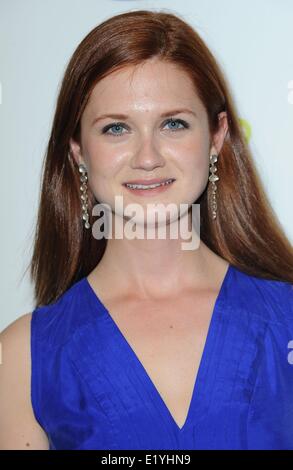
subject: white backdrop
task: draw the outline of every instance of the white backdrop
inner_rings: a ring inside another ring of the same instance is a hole
[[[1,308],[0,331],[16,318],[32,310],[32,288],[28,274],[24,272],[31,255],[32,239],[39,197],[41,166],[50,129],[59,85],[68,60],[79,43],[92,28],[109,17],[125,11],[141,9],[167,10],[181,16],[195,28],[206,42],[223,68],[237,105],[239,118],[245,120],[251,128],[250,146],[272,204],[291,242],[293,242],[292,191],[293,161],[292,157],[293,97],[293,0],[235,0],[168,0],[164,1],[80,0],[0,0],[0,114],[1,204],[2,221],[1,236]]]

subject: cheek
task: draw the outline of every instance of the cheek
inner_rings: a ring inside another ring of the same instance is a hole
[[[115,175],[119,166],[119,162],[121,161],[121,157],[117,152],[117,156],[113,150],[109,152],[109,147],[101,144],[98,140],[93,137],[92,139],[88,139],[84,148],[85,156],[89,170],[92,180],[101,180],[105,178],[110,178]]]
[[[184,149],[180,156],[178,151],[177,159],[184,181],[184,185],[182,189],[184,195],[188,194],[188,202],[192,203],[197,200],[204,190],[208,182],[209,170],[209,149],[207,140],[197,139],[193,139]]]
[[[182,151],[181,151],[179,160],[181,163],[182,170],[188,174],[190,178],[199,180],[206,179],[209,169],[209,151],[208,147],[205,142],[199,141],[193,141]]]
[[[178,146],[176,149],[177,159],[181,155],[183,158],[184,164],[192,170],[193,168],[198,171],[200,168],[204,171],[206,167],[209,163],[209,135],[206,129],[199,126],[192,131],[192,133],[188,134],[187,138],[179,142]]]
[[[202,154],[194,152],[193,153],[187,156],[184,161],[184,165],[186,166],[186,169],[188,169],[192,172],[196,171],[198,173],[205,173],[208,168],[209,163],[208,161],[208,157],[206,154]]]
[[[206,155],[202,156],[197,155],[192,159],[188,162],[187,180],[187,185],[192,201],[196,200],[201,194],[204,190],[208,181],[209,168],[208,161]]]

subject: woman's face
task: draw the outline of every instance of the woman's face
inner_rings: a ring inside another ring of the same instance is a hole
[[[84,163],[88,172],[88,183],[98,201],[109,204],[114,211],[115,196],[123,196],[123,205],[138,203],[144,207],[149,203],[175,203],[178,208],[181,203],[191,204],[201,195],[207,184],[209,173],[209,156],[211,152],[219,154],[227,128],[226,114],[221,112],[220,130],[211,143],[207,114],[203,105],[194,90],[192,81],[186,73],[172,64],[168,64],[158,60],[149,60],[139,67],[129,67],[113,73],[99,82],[94,88],[81,119],[81,147],[71,139],[71,149],[77,164]],[[138,194],[126,188],[123,183],[137,180],[154,179],[157,178],[172,178],[176,180],[162,192]],[[113,117],[101,117],[108,114]]]

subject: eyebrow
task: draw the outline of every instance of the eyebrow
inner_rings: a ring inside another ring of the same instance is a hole
[[[162,118],[175,115],[182,113],[186,113],[194,115],[195,117],[197,116],[195,112],[187,108],[180,108],[182,109],[177,109],[168,111],[161,114],[160,117]],[[120,114],[103,114],[102,116],[96,117],[92,123],[92,125],[93,125],[99,121],[106,118],[117,119],[128,119],[129,117],[128,115]]]

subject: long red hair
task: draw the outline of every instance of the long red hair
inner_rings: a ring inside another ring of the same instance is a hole
[[[81,220],[80,185],[78,168],[70,154],[69,142],[71,137],[80,143],[80,119],[93,88],[101,79],[124,67],[135,65],[154,57],[180,66],[192,79],[196,91],[206,109],[211,136],[218,130],[218,114],[223,111],[227,113],[229,129],[217,163],[220,179],[217,184],[217,220],[212,220],[209,205],[211,201],[211,188],[209,184],[196,202],[200,204],[201,224],[200,228],[201,238],[208,247],[227,261],[250,275],[293,283],[293,250],[266,195],[246,141],[227,82],[215,58],[196,31],[179,16],[170,13],[141,10],[119,14],[98,25],[80,43],[69,61],[60,88],[52,128],[45,155],[38,214],[32,257],[29,268],[34,287],[36,307],[54,302],[74,283],[90,273],[100,261],[105,251],[107,239],[98,240],[93,237],[90,230],[85,229]],[[91,209],[97,202],[89,188],[89,205],[90,223],[93,223]]]

